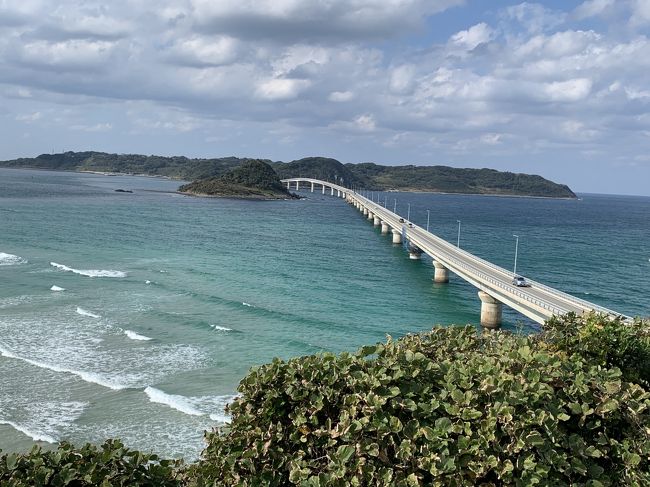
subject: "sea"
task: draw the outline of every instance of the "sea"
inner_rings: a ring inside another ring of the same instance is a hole
[[[21,452],[37,444],[50,448],[62,439],[78,444],[119,437],[130,447],[190,461],[201,455],[204,433],[229,421],[226,405],[236,397],[238,384],[250,368],[278,358],[286,359],[326,351],[352,351],[361,346],[431,329],[434,325],[477,324],[481,307],[475,288],[452,275],[449,284],[434,284],[431,259],[410,260],[402,245],[396,245],[342,199],[303,188],[300,200],[260,201],[190,197],[174,193],[180,182],[160,178],[30,170],[0,169],[0,450]],[[630,316],[650,316],[650,197],[581,194],[574,200],[386,192],[368,196],[426,228],[476,255],[509,269],[513,268],[518,234],[517,273]],[[539,325],[504,307],[504,329],[527,333],[539,331]]]

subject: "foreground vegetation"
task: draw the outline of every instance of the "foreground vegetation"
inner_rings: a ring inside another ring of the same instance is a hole
[[[355,353],[321,354],[274,362],[254,369],[240,383],[240,398],[231,405],[232,422],[228,428],[207,433],[207,446],[199,462],[189,465],[162,460],[125,449],[112,441],[100,448],[87,446],[77,450],[63,444],[56,453],[36,449],[26,455],[5,455],[0,458],[0,485],[159,485],[324,486],[511,485],[636,486],[650,485],[650,323],[638,320],[630,324],[597,316],[581,318],[570,316],[549,321],[540,335],[522,336],[501,332],[477,332],[474,327],[447,327],[362,348]]]
[[[437,192],[575,198],[575,194],[565,185],[555,183],[539,176],[498,171],[491,169],[466,169],[443,166],[385,166],[372,163],[344,164],[335,159],[320,157],[311,157],[285,163],[263,160],[271,165],[281,179],[295,177],[307,177],[320,179],[348,186],[355,186],[373,190],[427,191]],[[111,154],[90,151],[86,152],[67,152],[59,154],[43,154],[33,158],[23,158],[7,161],[0,161],[0,167],[27,167],[57,170],[92,171],[155,175],[188,180],[195,180],[220,177],[249,159],[232,157],[205,159],[191,159],[184,157],[168,157],[131,154]]]

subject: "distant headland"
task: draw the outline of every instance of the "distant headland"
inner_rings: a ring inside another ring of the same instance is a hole
[[[408,191],[558,198],[577,198],[568,186],[550,181],[540,176],[485,169],[455,168],[446,166],[385,166],[372,163],[344,164],[335,159],[322,157],[310,157],[288,162],[232,157],[205,159],[192,159],[181,156],[167,157],[151,155],[120,154],[86,151],[51,154],[42,154],[37,157],[0,161],[0,167],[33,168],[53,170],[88,171],[157,176],[194,181],[194,186],[185,186],[185,192],[215,195],[234,197],[246,197],[250,189],[235,188],[236,182],[228,177],[224,180],[218,180],[248,161],[259,161],[273,169],[279,178],[308,177],[335,182],[342,185],[382,191]]]

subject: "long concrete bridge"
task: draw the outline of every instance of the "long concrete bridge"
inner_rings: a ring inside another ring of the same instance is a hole
[[[450,243],[350,189],[340,185],[316,179],[306,178],[293,178],[281,180],[289,188],[299,190],[302,184],[314,191],[318,189],[323,193],[343,198],[354,206],[384,234],[392,234],[392,242],[396,244],[407,242],[410,258],[419,259],[424,252],[432,258],[434,269],[434,283],[448,283],[450,271],[473,285],[477,288],[481,304],[481,325],[487,328],[498,328],[502,321],[502,308],[504,304],[538,323],[542,323],[554,315],[560,316],[574,311],[578,315],[594,311],[613,316],[622,316],[616,312],[573,296],[527,278],[530,287],[518,287],[512,284],[513,272],[505,269],[478,257]]]

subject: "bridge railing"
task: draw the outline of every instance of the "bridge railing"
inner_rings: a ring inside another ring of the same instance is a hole
[[[493,269],[509,280],[512,276],[511,272],[495,264],[468,252],[427,231],[421,227],[409,221],[407,223],[414,225],[411,229],[424,234],[422,238],[432,239],[439,245],[445,248],[447,252],[446,259],[454,261],[454,265],[469,270],[475,275],[488,282],[507,291],[508,294],[516,295],[556,314],[564,314],[568,310],[563,310],[530,295],[513,286],[493,278],[482,272],[475,267],[465,263],[453,255],[461,255],[471,261]],[[622,316],[627,319],[631,319],[612,310],[550,287],[534,280],[529,280],[534,287],[577,307],[581,307],[586,310],[591,310],[616,316]],[[302,181],[319,184],[323,184],[346,193],[353,194],[358,199],[363,200],[365,204],[379,210],[398,222],[401,217],[397,214],[359,194],[355,191],[337,184],[310,178],[291,178],[282,182]]]
[[[493,263],[479,257],[450,243],[438,236],[409,221],[408,223],[413,224],[412,230],[417,230],[423,233],[429,238],[433,239],[440,245],[457,254],[461,254],[470,260],[480,263],[491,268],[500,273],[509,279],[513,277],[511,272]],[[622,316],[620,313],[566,293],[533,280],[529,280],[535,287],[567,302],[582,308],[616,316]],[[473,267],[471,272],[484,276],[489,282],[505,289],[511,294],[517,295],[546,309],[560,311],[562,315],[568,310],[562,310],[520,291],[513,286],[505,285],[501,282],[490,277]],[[398,221],[401,217],[386,208],[371,201],[364,197],[357,194],[357,196],[363,199],[374,208],[387,213]],[[458,264],[470,269],[466,264],[462,263],[459,259],[454,259]],[[451,258],[450,253],[447,258]]]

